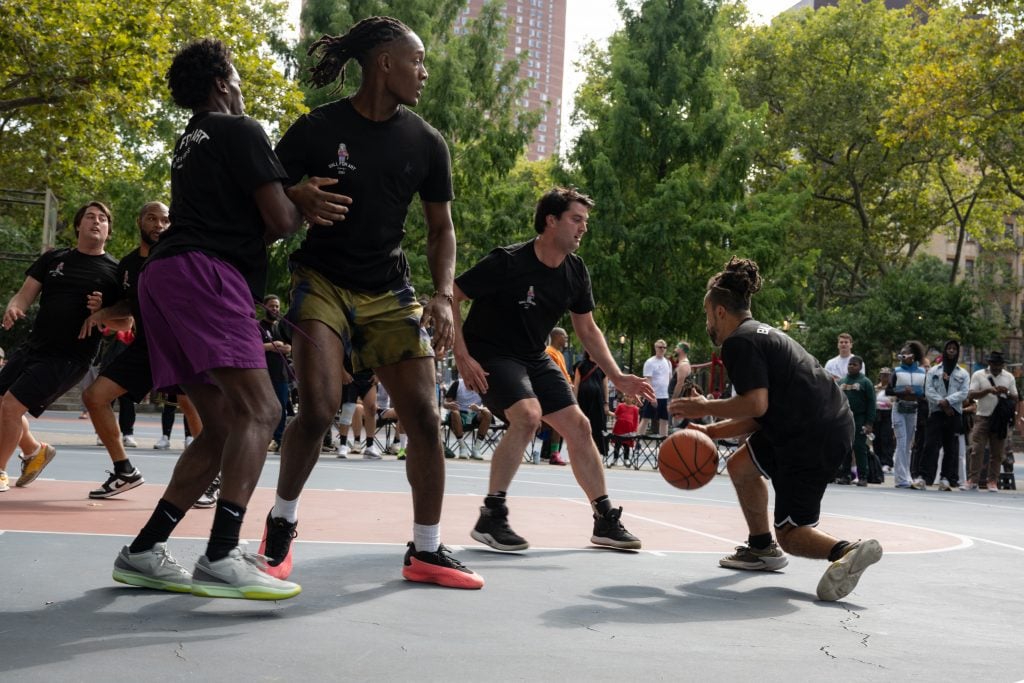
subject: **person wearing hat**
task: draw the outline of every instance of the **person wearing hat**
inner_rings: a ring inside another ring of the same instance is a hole
[[[876,398],[876,409],[873,427],[874,440],[872,444],[873,449],[885,472],[891,472],[893,465],[893,458],[895,450],[895,439],[892,420],[893,397],[886,394],[886,389],[892,377],[892,368],[884,367],[879,370],[878,382],[875,386]]]
[[[968,464],[967,490],[977,490],[986,445],[990,452],[986,478],[988,492],[996,492],[999,473],[1004,457],[1008,428],[1013,419],[1018,393],[1013,375],[1006,371],[1003,354],[999,351],[991,351],[986,358],[987,368],[977,371],[971,377],[968,397],[977,401],[977,410],[974,427],[970,435],[972,450]]]

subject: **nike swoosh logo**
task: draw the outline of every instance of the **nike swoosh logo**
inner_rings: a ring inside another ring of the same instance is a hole
[[[179,519],[172,516],[169,512],[165,511],[165,515],[173,522],[176,523],[180,520]]]
[[[235,511],[229,508],[223,508],[223,509],[236,518],[240,518],[240,512]]]

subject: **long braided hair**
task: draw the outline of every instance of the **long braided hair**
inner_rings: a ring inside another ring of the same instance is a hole
[[[364,60],[371,50],[376,47],[411,33],[411,29],[399,20],[384,16],[374,16],[363,20],[352,26],[346,34],[338,36],[323,36],[312,44],[306,54],[316,57],[316,63],[311,66],[307,81],[317,89],[338,80],[334,93],[340,91],[344,84],[345,76],[345,67],[350,59],[354,59],[364,67]]]
[[[749,311],[752,295],[758,292],[762,286],[762,280],[755,261],[748,259],[740,259],[734,256],[726,265],[725,269],[710,278],[707,287],[707,295],[712,304],[724,306],[730,313],[738,313]]]

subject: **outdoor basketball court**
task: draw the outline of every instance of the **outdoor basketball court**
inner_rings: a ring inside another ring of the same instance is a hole
[[[411,508],[403,462],[321,459],[302,500],[293,579],[304,587],[301,596],[277,603],[203,599],[124,586],[110,579],[113,559],[147,519],[181,450],[152,451],[158,433],[158,416],[141,415],[135,432],[141,447],[128,453],[148,484],[110,500],[87,499],[111,463],[102,448],[95,447],[90,425],[72,413],[48,413],[32,427],[59,448],[56,459],[31,487],[11,490],[0,494],[0,574],[5,580],[0,671],[17,680],[445,680],[824,680],[959,680],[1014,681],[1024,679],[1021,639],[1024,632],[1024,492],[943,493],[832,486],[826,494],[822,527],[840,538],[879,538],[886,554],[845,601],[821,604],[813,594],[826,563],[794,558],[779,574],[722,570],[716,562],[747,536],[731,485],[723,475],[696,492],[677,491],[652,471],[608,470],[609,495],[625,509],[624,524],[645,543],[640,553],[592,548],[590,508],[567,468],[524,464],[510,493],[511,525],[533,545],[523,553],[498,553],[469,538],[487,482],[487,463],[449,460],[442,539],[488,581],[482,591],[461,591],[404,582],[399,571],[411,528]],[[192,510],[169,543],[172,554],[189,569],[204,548],[213,510]],[[271,454],[242,532],[254,553],[272,497],[280,458]],[[180,420],[172,440],[180,447]]]

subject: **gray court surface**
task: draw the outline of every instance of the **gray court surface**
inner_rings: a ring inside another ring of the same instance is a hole
[[[813,592],[826,563],[794,558],[782,573],[740,573],[717,567],[719,552],[693,551],[616,552],[588,548],[586,538],[565,538],[565,546],[505,555],[465,542],[457,554],[488,580],[481,591],[462,591],[407,583],[400,578],[401,544],[303,543],[294,578],[304,585],[300,597],[276,603],[205,599],[120,586],[109,579],[113,558],[130,536],[23,531],[0,531],[0,573],[5,585],[0,633],[0,679],[11,681],[179,681],[412,680],[509,681],[664,680],[1016,681],[1024,679],[1024,570],[1024,492],[948,493],[830,486],[824,509],[837,519],[897,527],[912,535],[941,532],[957,541],[940,549],[888,552],[844,602],[818,603]],[[729,481],[721,476],[699,492],[674,491],[656,473],[613,470],[607,474],[611,496],[626,509],[651,501],[680,503],[678,525],[694,528],[700,520],[687,518],[687,504],[735,513],[737,506]],[[90,445],[88,423],[42,419],[36,426],[62,449],[42,479],[97,483],[108,464],[104,452]],[[406,491],[403,463],[324,460],[313,474],[309,487],[327,490]],[[582,498],[567,468],[523,466],[511,495],[565,500]],[[152,487],[165,485],[177,453],[150,450],[159,433],[154,416],[141,416],[137,436],[144,447],[130,453]],[[451,496],[480,495],[486,487],[486,463],[449,462],[448,489]],[[205,546],[199,538],[172,538],[171,551],[189,567]],[[279,459],[270,457],[260,487],[274,486]],[[0,492],[0,529],[5,529],[4,507],[17,499]],[[344,529],[346,510],[338,509],[338,526]],[[733,528],[737,543],[745,538],[744,528]]]

